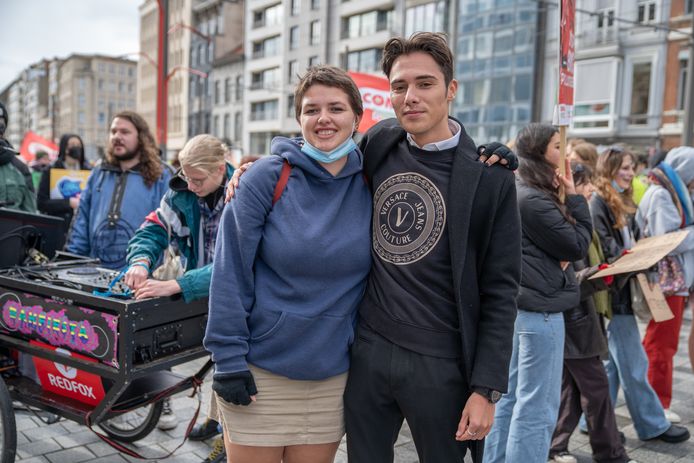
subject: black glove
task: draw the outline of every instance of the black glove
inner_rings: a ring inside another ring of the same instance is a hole
[[[248,405],[252,402],[250,396],[258,394],[255,384],[254,379],[250,371],[241,371],[241,372],[221,374],[214,374],[212,388],[224,401],[237,405]]]
[[[480,145],[477,149],[478,155],[484,155],[488,159],[493,155],[497,155],[500,160],[507,160],[505,167],[515,171],[519,166],[517,155],[505,145],[498,142],[494,142],[484,145]]]

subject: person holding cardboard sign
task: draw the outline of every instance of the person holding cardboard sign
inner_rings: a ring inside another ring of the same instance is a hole
[[[672,443],[685,441],[691,437],[687,428],[671,424],[666,418],[662,405],[647,379],[648,360],[642,345],[638,328],[632,309],[630,286],[619,277],[612,289],[612,317],[607,329],[609,360],[606,367],[609,381],[612,404],[616,403],[618,388],[622,384],[626,402],[638,436],[642,440],[658,439]],[[598,160],[596,181],[597,193],[593,197],[590,204],[594,227],[600,239],[605,257],[610,262],[616,259],[633,247],[638,230],[633,221],[633,215],[636,209],[632,199],[631,182],[633,178],[635,161],[634,156],[622,146],[611,146]]]
[[[677,350],[684,309],[689,295],[689,289],[694,282],[694,233],[690,233],[674,252],[658,263],[660,287],[675,318],[657,323],[653,319],[649,322],[643,342],[649,361],[648,378],[672,422],[678,422],[679,416],[669,411],[672,397],[673,360]],[[647,191],[640,203],[636,219],[645,236],[657,236],[681,229],[694,229],[694,210],[690,190],[694,189],[694,148],[682,146],[669,151],[664,161],[651,170],[649,177],[652,186]]]

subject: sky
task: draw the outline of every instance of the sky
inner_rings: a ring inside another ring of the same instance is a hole
[[[116,55],[121,55],[139,51],[139,16],[138,7],[145,0],[0,0],[0,16],[2,20],[2,44],[0,48],[0,92],[13,81],[24,68],[44,58],[66,57],[73,53]],[[139,57],[135,54],[127,57],[135,60]]]

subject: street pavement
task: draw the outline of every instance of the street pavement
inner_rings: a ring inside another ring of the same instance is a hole
[[[77,463],[85,461],[92,463],[117,463],[142,461],[121,454],[103,442],[87,428],[71,421],[62,420],[48,426],[32,413],[16,409],[16,417],[18,434],[17,463]],[[694,439],[682,444],[669,444],[658,441],[645,442],[638,440],[626,406],[620,397],[616,411],[619,428],[627,436],[626,446],[630,457],[641,463],[694,462]],[[675,361],[674,391],[671,409],[682,417],[683,423],[694,435],[694,375],[691,370],[687,350],[687,338],[689,334],[691,321],[691,309],[688,308],[680,339],[680,348]],[[132,446],[144,456],[156,459],[174,449],[181,443],[187,423],[193,415],[197,406],[197,398],[190,398],[183,393],[173,397],[172,406],[181,423],[174,430],[168,431],[155,430],[147,437]],[[190,463],[201,462],[211,449],[212,439],[204,442],[186,442],[169,458],[161,461],[172,463]],[[415,463],[418,459],[410,432],[405,423],[395,447],[395,463]],[[577,431],[572,438],[570,448],[580,463],[592,463],[588,438]],[[202,406],[199,422],[204,418],[210,395],[211,382],[208,377],[203,386]],[[174,369],[183,374],[192,374],[202,365],[204,359],[186,364]],[[347,463],[344,440],[338,452],[336,463]],[[466,458],[466,463],[472,460]]]

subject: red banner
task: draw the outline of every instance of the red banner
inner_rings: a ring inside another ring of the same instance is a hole
[[[364,114],[358,128],[358,132],[363,133],[381,120],[394,117],[396,116],[391,103],[389,82],[386,78],[362,73],[349,72],[349,74],[356,84],[361,94],[364,110]]]
[[[561,0],[560,22],[559,63],[559,79],[558,94],[557,125],[570,125],[573,116],[574,100],[574,75],[575,53],[575,0]]]
[[[65,396],[90,405],[97,405],[104,399],[105,391],[100,376],[77,369],[60,363],[34,356],[33,360],[39,380],[43,389],[59,395]],[[31,340],[30,344],[49,350],[53,350],[61,354],[89,361],[96,361],[89,358],[66,350],[61,348],[57,348]]]
[[[51,160],[53,160],[57,157],[58,151],[58,146],[54,143],[40,136],[33,132],[29,131],[26,134],[22,142],[20,150],[21,155],[27,163],[33,161],[37,152],[44,151],[48,153]]]

